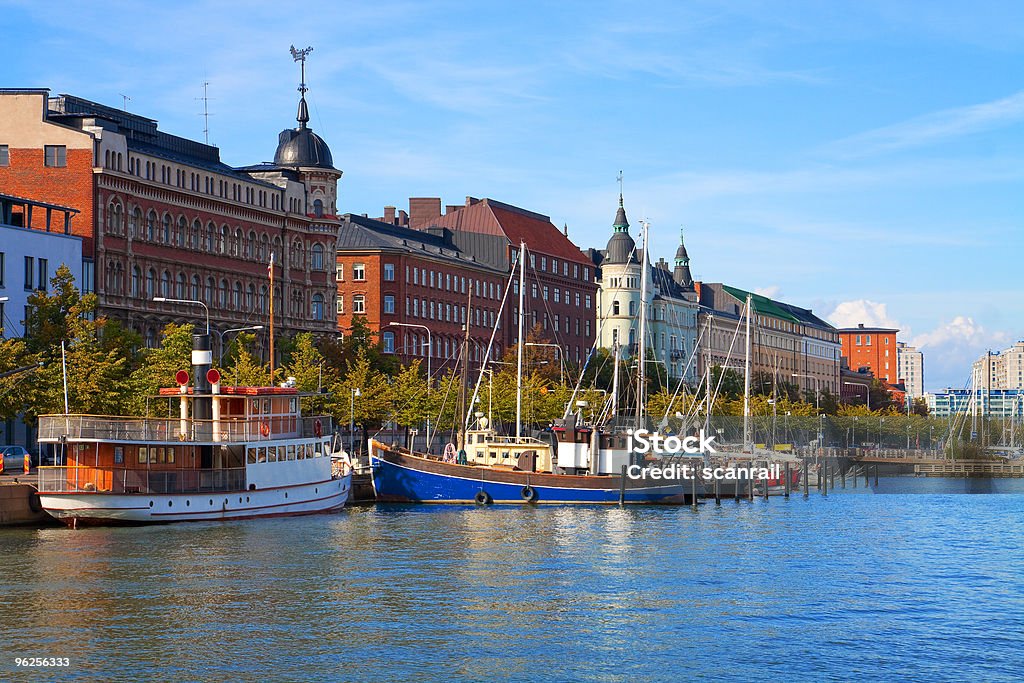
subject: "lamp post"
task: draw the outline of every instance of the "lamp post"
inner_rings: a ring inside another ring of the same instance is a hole
[[[173,303],[189,305],[195,305],[203,307],[206,315],[206,334],[210,335],[210,319],[209,308],[204,302],[196,300],[170,298],[164,297],[154,297],[151,301],[162,303]]]
[[[870,412],[870,388],[867,386],[862,384],[844,381],[843,384],[857,387],[861,388],[865,390],[866,398],[866,407]]]
[[[264,325],[255,325],[251,326],[236,328],[232,328],[222,331],[212,330],[219,337],[219,347],[218,364],[222,364],[223,355],[224,335],[225,335],[231,332],[237,332],[253,330],[260,330],[264,329]]]
[[[560,384],[564,384],[563,363],[563,351],[561,347],[556,344],[548,343],[544,343],[526,342],[524,345],[528,347],[532,346],[537,347],[550,347],[556,349],[559,362],[560,378]]]
[[[820,409],[820,394],[818,390],[819,380],[816,376],[807,374],[796,373],[792,373],[792,377],[800,377],[812,379],[814,381],[815,393],[815,401],[816,409]]]
[[[349,454],[350,458],[354,457],[354,401],[356,397],[361,396],[361,392],[359,388],[352,388],[350,391],[350,445]]]
[[[433,353],[432,350],[432,337],[430,328],[424,325],[395,322],[390,322],[389,326],[405,327],[410,328],[419,328],[425,330],[427,337],[427,394],[428,400],[430,395],[432,379],[432,371],[431,362]],[[430,426],[430,417],[428,412],[426,419],[426,427],[425,431],[426,447],[425,449],[429,454],[432,436]]]

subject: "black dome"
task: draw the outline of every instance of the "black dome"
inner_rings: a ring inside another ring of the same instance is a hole
[[[608,264],[616,264],[639,263],[635,251],[635,242],[628,232],[614,232],[608,243],[603,263]]]
[[[289,129],[282,131],[279,137],[279,142],[274,159],[274,164],[280,166],[334,168],[332,156],[328,146],[323,139],[304,126],[297,129]]]

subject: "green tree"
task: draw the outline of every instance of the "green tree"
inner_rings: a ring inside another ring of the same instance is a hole
[[[392,408],[391,388],[385,376],[372,367],[368,353],[361,353],[350,361],[340,379],[333,385],[329,408],[337,424],[347,426],[352,418],[363,433],[359,442],[364,443],[369,434],[369,430],[378,428],[389,418]],[[353,396],[358,388],[359,396]]]
[[[232,352],[230,356],[231,365],[224,369],[226,383],[236,386],[267,386],[269,378],[269,365],[261,363],[250,350],[255,342],[255,335],[241,332],[232,343]],[[280,368],[275,370],[275,375],[280,374]]]
[[[303,393],[312,393],[316,395],[302,398],[302,410],[305,415],[319,415],[327,412],[327,394],[322,392],[337,381],[337,371],[328,365],[315,343],[313,335],[308,333],[300,333],[294,338],[292,351],[284,368],[284,376],[295,377],[296,388]]]
[[[160,388],[174,386],[176,373],[181,370],[192,371],[191,360],[193,326],[191,324],[179,325],[171,323],[163,329],[160,347],[146,350],[142,354],[142,363],[130,374],[129,383],[130,391],[126,408],[128,413],[135,415],[152,414],[160,408],[147,399],[157,394]]]
[[[391,387],[392,403],[393,407],[390,418],[405,429],[407,439],[409,428],[424,424],[431,411],[431,402],[427,396],[427,384],[421,368],[420,360],[414,360],[408,365],[403,367],[392,383]]]

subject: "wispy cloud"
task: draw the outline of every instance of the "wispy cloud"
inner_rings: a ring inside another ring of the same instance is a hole
[[[989,130],[1002,126],[1011,125],[1024,120],[1024,90],[1007,97],[984,103],[934,112],[899,123],[868,131],[832,143],[823,148],[826,153],[841,159],[857,159],[900,150],[927,146],[940,142]]]

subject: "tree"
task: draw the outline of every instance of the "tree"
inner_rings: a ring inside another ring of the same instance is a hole
[[[179,325],[171,323],[164,328],[160,347],[146,350],[142,355],[142,361],[131,374],[128,381],[130,391],[126,407],[129,414],[137,415],[152,414],[155,407],[147,400],[158,393],[160,388],[173,386],[175,375],[179,370],[188,370],[191,374],[191,357],[193,328],[191,324]]]
[[[405,428],[407,438],[409,428],[423,424],[431,413],[431,403],[428,399],[426,380],[422,372],[420,360],[414,360],[408,365],[403,367],[391,385],[392,405],[391,419],[401,426]]]
[[[230,366],[224,369],[226,383],[236,386],[266,386],[269,378],[269,366],[262,363],[251,353],[250,349],[255,341],[255,335],[240,332],[232,344],[233,351],[229,356],[232,362]],[[275,369],[275,375],[279,374],[281,368]]]
[[[378,429],[390,415],[392,403],[390,387],[385,376],[372,367],[368,353],[361,353],[349,362],[342,377],[332,387],[332,396],[329,402],[329,409],[337,424],[348,424],[351,418],[363,428],[363,440],[367,439],[369,428]],[[355,389],[359,390],[359,397],[354,397]]]
[[[327,396],[322,391],[337,381],[337,372],[327,364],[323,356],[317,348],[312,333],[300,333],[294,338],[293,347],[284,369],[285,377],[295,377],[296,387],[300,392],[317,394],[314,396],[301,398],[303,414],[310,415],[324,414],[327,410]]]

